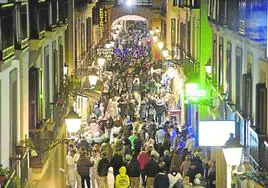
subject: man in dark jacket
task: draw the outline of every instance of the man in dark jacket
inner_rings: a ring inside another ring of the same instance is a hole
[[[98,174],[100,178],[100,186],[103,188],[108,188],[108,180],[107,178],[108,174],[108,170],[110,166],[109,160],[108,160],[106,152],[102,152],[101,154],[101,158],[98,164],[97,171],[98,169]]]
[[[132,156],[128,155],[125,157],[128,158],[129,162],[126,164],[127,172],[128,176],[130,177],[131,185],[132,188],[139,188],[140,186],[140,169],[138,160],[134,157],[132,159]]]
[[[163,162],[162,161],[159,165],[159,173],[155,176],[154,183],[154,188],[169,188],[169,180],[168,176],[164,173],[166,166],[165,168],[165,163]]]
[[[85,182],[84,182],[86,179],[87,187],[90,188],[90,178],[89,174],[90,166],[91,168],[94,164],[94,163],[90,161],[88,157],[86,156],[86,152],[82,152],[80,155],[80,157],[77,163],[77,168],[78,174],[79,174],[81,178],[81,182],[82,188],[85,188]]]
[[[110,164],[110,165],[113,169],[114,179],[116,179],[116,177],[119,173],[119,169],[123,166],[124,166],[123,158],[122,155],[122,151],[116,151],[116,152],[112,158]]]
[[[149,188],[153,188],[154,182],[154,178],[159,171],[159,167],[157,161],[158,155],[159,155],[156,151],[152,151],[151,154],[151,158],[150,160],[146,165],[144,170],[147,177],[146,183],[146,187]]]

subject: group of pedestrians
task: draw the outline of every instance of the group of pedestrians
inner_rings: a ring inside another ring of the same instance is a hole
[[[95,105],[93,114],[88,123],[84,125],[79,133],[79,137],[75,140],[68,147],[67,163],[68,167],[68,183],[70,187],[80,187],[84,188],[86,183],[87,187],[100,188],[116,187],[117,188],[138,188],[142,187],[151,188],[187,188],[193,187],[197,188],[206,187],[212,188],[215,187],[215,162],[211,160],[204,160],[201,149],[195,147],[195,139],[190,127],[186,125],[181,125],[176,122],[169,120],[168,110],[170,105],[169,99],[167,93],[171,93],[162,81],[162,72],[151,71],[161,68],[161,62],[152,62],[151,54],[150,41],[147,34],[146,25],[141,22],[129,22],[126,29],[119,35],[120,39],[115,40],[115,51],[113,59],[107,66],[107,71],[113,72],[104,76],[104,84],[109,87],[103,94],[99,102]],[[108,184],[109,169],[113,170],[114,184]]]

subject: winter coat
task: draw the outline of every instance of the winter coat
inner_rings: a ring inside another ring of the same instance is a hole
[[[163,129],[161,129],[157,131],[155,136],[155,140],[156,144],[163,144],[164,143],[166,131]]]
[[[148,105],[146,103],[142,103],[140,106],[140,108],[139,113],[141,118],[146,118],[148,114]]]
[[[99,162],[97,169],[98,171],[98,175],[101,177],[107,176],[108,174],[108,170],[110,166],[109,160],[106,158],[102,158]]]
[[[159,168],[158,164],[154,159],[150,159],[150,161],[145,165],[145,169],[144,169],[147,176],[148,177],[155,177],[158,172],[159,172]]]
[[[154,188],[169,188],[169,179],[167,175],[163,173],[159,173],[155,176],[154,181]]]
[[[123,161],[123,157],[121,155],[115,154],[112,158],[110,164],[112,168],[113,166],[113,171],[114,175],[120,174],[119,173],[119,169],[122,168],[120,167],[124,165]]]
[[[137,158],[138,162],[139,160],[140,169],[143,170],[144,170],[144,169],[146,165],[150,160],[150,157],[147,152],[143,151],[141,152],[140,152]]]
[[[139,177],[140,175],[140,168],[138,160],[134,158],[131,159],[133,160],[131,160],[126,164],[127,172],[128,176],[131,177]]]
[[[126,173],[126,168],[127,167],[123,166],[119,169],[119,173],[116,177],[116,188],[128,188],[130,185],[130,181],[129,177]]]
[[[77,170],[79,175],[82,176],[89,176],[89,172],[90,168],[91,167],[95,164],[93,163],[85,156],[82,157],[81,155],[80,158],[77,163]]]
[[[182,180],[183,180],[181,174],[177,172],[171,172],[168,174],[169,182],[169,188],[173,188],[173,186],[177,183],[179,179]]]

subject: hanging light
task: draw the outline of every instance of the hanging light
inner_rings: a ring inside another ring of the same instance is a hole
[[[160,43],[159,41],[157,45],[160,50],[162,50],[164,46],[164,43],[160,41]]]
[[[206,72],[210,77],[212,73],[212,68],[211,59],[209,59],[205,66]]]
[[[111,48],[112,47],[114,47],[115,43],[114,41],[110,41]]]
[[[96,85],[98,78],[98,76],[96,72],[95,71],[91,71],[88,77],[89,81],[91,87],[94,88]]]
[[[106,58],[100,57],[97,59],[98,64],[101,69],[103,69],[103,67],[105,63],[106,60],[104,59]]]
[[[157,26],[155,31],[156,31],[157,34],[160,33],[160,30],[158,26]]]
[[[157,36],[153,36],[152,38],[154,42],[156,42],[158,38]]]
[[[116,34],[118,35],[120,31],[120,29],[118,27],[116,30]]]
[[[167,58],[169,54],[168,50],[163,50],[162,52],[162,56],[165,58]]]
[[[77,133],[79,130],[81,126],[81,119],[78,114],[74,111],[73,106],[65,118],[66,128],[67,126],[67,131],[70,133]]]
[[[154,31],[152,30],[149,31],[149,32],[152,37],[154,35]]]
[[[120,22],[117,24],[117,28],[120,29],[122,28],[122,26]]]
[[[225,159],[227,164],[231,166],[238,166],[240,164],[242,156],[243,148],[238,139],[234,138],[233,134],[231,132],[230,137],[229,139],[228,139],[223,147],[223,151]]]
[[[66,62],[64,65],[64,70],[63,68],[64,74],[65,75],[69,74],[68,73],[68,66]]]
[[[112,36],[115,41],[117,37],[117,34],[115,33],[113,33]]]

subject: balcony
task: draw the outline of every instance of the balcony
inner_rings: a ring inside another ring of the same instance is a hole
[[[29,6],[30,24],[30,38],[33,39],[41,40],[42,39],[46,36],[46,27],[48,23],[48,3],[45,1],[29,1]]]
[[[255,166],[261,169],[268,170],[268,166],[267,162],[268,156],[268,144],[267,146],[268,140],[268,135],[264,135],[260,134],[257,133],[254,127],[249,127],[248,134],[248,139],[249,153],[250,159],[253,164],[253,166]]]
[[[53,146],[56,146],[58,142],[56,139],[59,129],[60,129],[64,119],[64,117],[67,111],[67,106],[65,105],[61,105],[57,106],[53,107],[55,108],[51,108],[51,114],[53,114],[52,117],[47,120],[42,124],[38,127],[30,130],[30,139],[37,153],[37,156],[30,156],[30,167],[39,169],[44,167],[49,155],[49,150],[53,148]]]
[[[28,46],[28,39],[27,28],[28,24],[27,19],[27,5],[26,3],[22,3],[18,5],[17,12],[18,16],[20,17],[17,30],[19,31],[17,33],[16,31],[15,44],[15,49],[22,50]]]
[[[13,37],[14,30],[13,23],[14,13],[13,15],[14,5],[12,4],[7,4],[0,6],[0,28],[1,32],[0,39],[0,60],[5,60],[14,55],[14,35]]]

